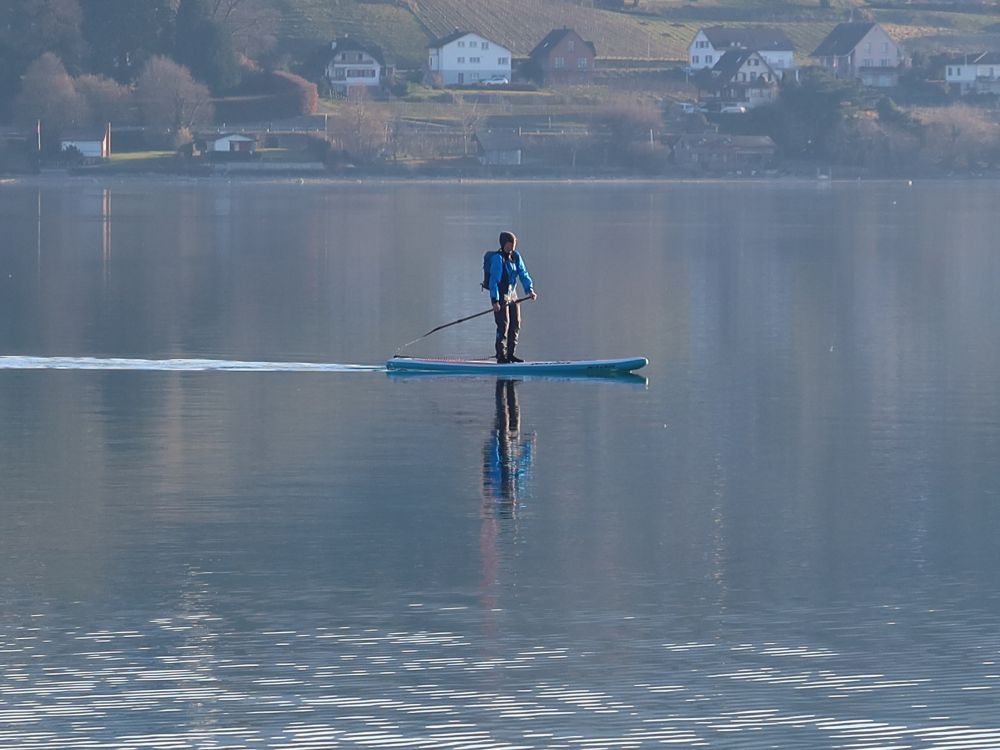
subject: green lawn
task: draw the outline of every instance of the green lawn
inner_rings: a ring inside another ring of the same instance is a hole
[[[108,163],[111,167],[130,169],[134,168],[140,170],[163,165],[166,161],[174,159],[176,153],[172,151],[142,151],[140,152],[128,152],[112,153]]]

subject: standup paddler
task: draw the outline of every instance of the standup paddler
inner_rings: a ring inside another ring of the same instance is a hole
[[[496,339],[495,343],[496,359],[498,363],[514,363],[524,361],[515,355],[520,325],[520,305],[513,305],[508,303],[517,298],[516,285],[519,280],[526,295],[532,299],[537,299],[531,278],[520,255],[516,250],[517,238],[512,232],[504,231],[499,234],[500,249],[493,255],[489,270],[489,280],[488,285],[496,326]]]

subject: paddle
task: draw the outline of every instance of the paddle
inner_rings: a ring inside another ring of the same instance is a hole
[[[419,337],[403,345],[396,350],[395,356],[399,356],[399,352],[416,342],[440,330],[493,312],[492,306],[490,309],[471,315],[459,319],[436,327]],[[531,295],[516,299],[507,303],[509,307],[532,299]]]

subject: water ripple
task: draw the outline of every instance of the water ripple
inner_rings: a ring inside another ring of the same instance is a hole
[[[993,658],[982,659],[978,673],[907,670],[857,670],[853,655],[801,642],[751,641],[626,642],[621,668],[609,670],[589,644],[498,642],[492,655],[477,636],[443,630],[405,630],[347,626],[229,632],[218,618],[202,617],[194,634],[189,616],[150,620],[147,629],[128,627],[95,630],[18,628],[0,632],[5,668],[0,677],[0,746],[7,750],[75,749],[302,748],[636,748],[666,745],[727,748],[812,747],[973,749],[1000,747],[1000,731],[993,694],[1000,684]],[[981,641],[972,649],[993,656],[997,643]],[[634,675],[645,669],[663,679],[635,681]]]
[[[200,359],[155,359],[66,357],[0,356],[0,369],[25,370],[33,369],[56,370],[122,370],[145,371],[221,371],[260,372],[385,372],[385,366],[379,365],[325,363],[252,361]]]

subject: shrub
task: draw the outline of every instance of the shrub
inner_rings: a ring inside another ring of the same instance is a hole
[[[316,85],[295,74],[279,71],[249,75],[235,95],[214,100],[218,120],[224,122],[244,122],[286,118],[315,113],[318,105],[318,93]]]

